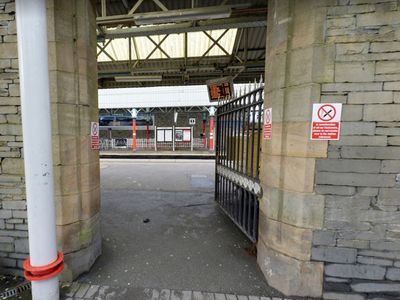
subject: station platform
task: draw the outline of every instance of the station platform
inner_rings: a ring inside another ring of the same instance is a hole
[[[122,159],[120,158],[129,159],[215,159],[215,153],[207,151],[195,151],[191,152],[185,151],[159,151],[155,152],[145,151],[141,152],[119,151],[100,151],[100,158],[117,158]]]

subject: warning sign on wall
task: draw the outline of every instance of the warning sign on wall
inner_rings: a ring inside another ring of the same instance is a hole
[[[92,150],[96,150],[100,149],[99,131],[99,123],[97,122],[91,122],[91,148]]]
[[[263,134],[263,138],[268,140],[272,138],[272,108],[268,108],[264,110],[264,117]]]
[[[311,129],[311,140],[338,140],[340,136],[340,124],[341,118],[342,104],[338,103],[323,103],[319,104],[313,104],[312,122]]]

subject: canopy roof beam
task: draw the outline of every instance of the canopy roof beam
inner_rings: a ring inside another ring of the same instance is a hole
[[[267,21],[265,16],[253,16],[251,17],[247,17],[231,18],[220,20],[200,21],[195,24],[191,22],[186,22],[174,24],[168,24],[138,27],[137,27],[110,29],[105,29],[103,34],[98,35],[99,40],[114,38],[119,38],[136,37],[153,35],[174,34],[214,30],[222,29],[243,28],[267,27]]]
[[[168,8],[163,4],[162,4],[160,0],[153,0],[154,3],[160,8],[161,8],[162,11],[168,11]]]
[[[150,36],[147,36],[148,39],[155,45],[156,49],[159,49],[167,58],[171,58],[170,57],[166,51],[161,47],[161,44],[168,36],[169,35],[165,36],[159,44],[154,41]]]

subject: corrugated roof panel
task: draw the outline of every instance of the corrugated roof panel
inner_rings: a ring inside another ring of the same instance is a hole
[[[117,39],[113,40],[109,43],[105,49],[110,56],[114,59],[118,61],[124,61],[129,60],[129,39],[127,38],[120,38],[122,39]],[[98,61],[102,62],[113,61],[103,52],[99,52],[101,51],[98,47],[98,52],[96,52],[101,54],[99,54],[98,58]],[[136,59],[136,54],[133,49],[132,52],[132,59]],[[109,40],[106,40],[104,44],[108,44]]]
[[[197,85],[193,86],[172,86],[162,87],[140,88],[128,88],[106,89],[99,89],[99,109],[116,108],[142,108],[165,107],[179,107],[202,106],[209,106],[214,104],[209,102],[207,87],[204,85]],[[239,90],[244,88],[245,84],[235,84],[235,89]]]
[[[192,32],[188,34],[188,57],[200,57],[206,52],[213,43],[203,32]],[[184,34],[170,34],[163,42],[160,47],[172,58],[184,57]],[[105,49],[110,56],[117,61],[125,61],[129,60],[129,38],[119,38],[111,41]],[[135,39],[140,59],[145,59],[154,49],[155,45],[146,37],[137,37],[132,38],[131,59],[136,60],[137,56],[133,41]],[[232,53],[233,47],[237,32],[237,29],[230,29],[218,42],[228,53]],[[212,56],[227,55],[216,44],[205,56]],[[150,59],[155,59],[168,58],[160,49],[155,50],[149,58]],[[214,30],[206,32],[216,40],[217,40],[225,30]],[[112,61],[103,51],[98,57],[98,62],[105,62]],[[151,37],[155,43],[159,43],[166,35],[153,35]],[[108,41],[108,40],[105,41],[105,45]],[[98,48],[98,53],[101,51]]]
[[[170,34],[166,39],[161,45],[163,49],[169,56],[173,58],[184,57],[184,34]],[[162,59],[163,58],[168,58],[163,54]]]
[[[203,55],[209,48],[213,43],[203,32],[189,32],[188,35],[188,57],[199,57]],[[237,32],[237,29],[230,29],[218,42],[228,53],[232,54],[233,47]],[[216,44],[207,54],[206,56],[212,56],[227,55]],[[214,30],[212,31],[206,31],[214,40],[216,40],[223,34],[224,30]]]
[[[143,88],[130,88],[108,89],[99,90],[99,108],[135,108],[158,107],[174,107],[197,106],[206,106],[210,105],[208,98],[206,86],[180,86],[178,87],[165,87]]]

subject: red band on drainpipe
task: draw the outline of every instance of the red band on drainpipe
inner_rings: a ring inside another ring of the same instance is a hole
[[[64,266],[64,261],[63,263],[64,256],[62,252],[58,252],[57,259],[53,262],[47,265],[43,266],[35,267],[31,266],[29,257],[25,260],[23,264],[24,270],[24,276],[27,280],[32,281],[39,281],[49,279],[55,276],[56,276],[63,270]]]

